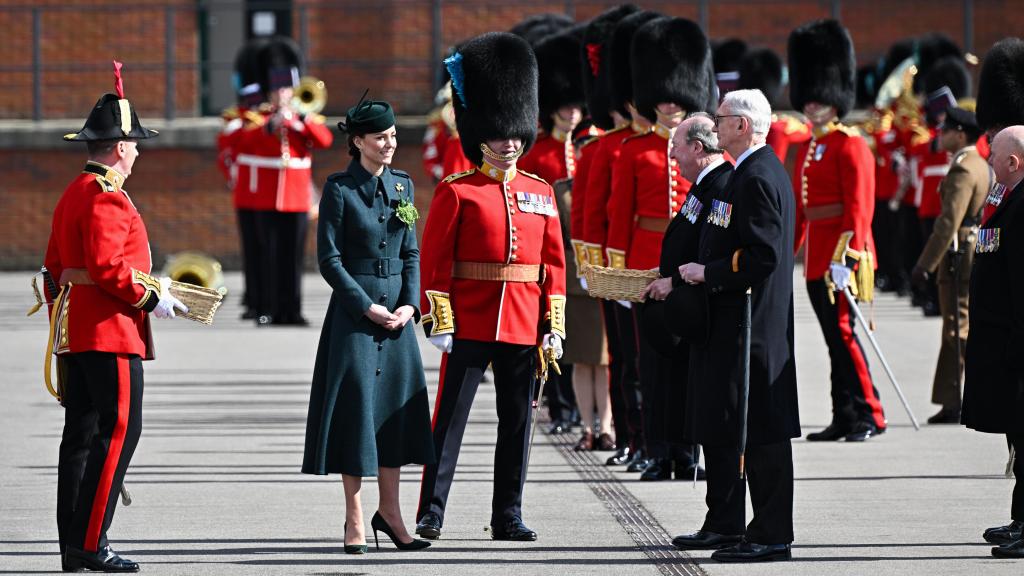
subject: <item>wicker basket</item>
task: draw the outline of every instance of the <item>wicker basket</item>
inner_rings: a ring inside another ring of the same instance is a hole
[[[586,278],[588,291],[591,296],[611,300],[625,300],[635,302],[640,302],[644,301],[643,292],[652,280],[659,278],[659,272],[651,270],[618,269],[592,265],[585,265],[582,275]]]
[[[172,281],[169,288],[170,293],[187,307],[189,311],[182,315],[187,319],[195,321],[205,325],[212,325],[215,313],[223,301],[223,294],[217,290],[180,282]]]

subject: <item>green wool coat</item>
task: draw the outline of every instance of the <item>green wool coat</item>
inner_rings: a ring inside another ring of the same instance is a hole
[[[346,171],[330,175],[323,190],[318,226],[317,249],[320,273],[333,289],[317,352],[308,415],[302,472],[313,474],[341,473],[357,476],[376,476],[378,466],[397,467],[407,464],[429,464],[434,458],[426,384],[413,324],[419,320],[419,252],[415,230],[399,220],[396,211],[401,200],[413,201],[413,184],[407,173],[385,167],[379,178],[372,175],[355,159]],[[397,331],[390,331],[372,322],[364,313],[374,302],[392,311],[406,304],[417,309],[414,319]]]

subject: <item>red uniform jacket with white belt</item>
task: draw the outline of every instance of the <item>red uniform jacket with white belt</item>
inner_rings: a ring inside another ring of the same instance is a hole
[[[651,132],[626,139],[623,143],[620,156],[613,168],[612,192],[608,204],[609,226],[606,252],[610,267],[643,270],[659,267],[662,240],[668,224],[684,203],[691,183],[681,176],[676,161],[669,154],[671,131],[658,124]]]
[[[915,172],[914,193],[919,217],[933,219],[940,215],[942,206],[939,187],[951,164],[951,154],[937,145],[935,141],[936,133],[932,130],[932,140],[920,143],[908,150],[912,165],[916,168]]]
[[[539,345],[542,328],[564,337],[565,259],[559,218],[552,188],[539,177],[516,170],[504,172],[485,162],[481,168],[449,176],[437,186],[431,205],[421,244],[421,309],[430,312],[423,320],[430,335],[453,334],[453,338],[524,345]],[[539,268],[541,272],[527,281],[508,281],[470,278],[455,272],[459,266],[481,269],[510,268],[526,264],[519,271]]]
[[[875,197],[876,201],[889,201],[895,197],[899,187],[899,175],[894,166],[894,155],[903,147],[896,128],[889,127],[888,129],[880,130],[874,134],[875,146]]]
[[[154,309],[159,299],[160,285],[158,280],[149,275],[152,265],[148,236],[142,218],[126,192],[120,187],[125,179],[111,168],[90,161],[83,172],[66,188],[55,209],[44,265],[57,282],[62,276],[72,285],[54,305],[58,306],[54,338],[54,351],[59,354],[92,351],[139,355],[145,358],[152,357],[148,312]],[[50,301],[58,296],[48,289],[47,296]]]
[[[843,232],[853,232],[848,248],[861,251],[866,247],[875,252],[871,229],[874,208],[875,160],[865,140],[855,130],[840,124],[834,124],[817,134],[801,148],[794,174],[794,191],[796,195],[796,226],[794,252],[806,241],[805,256],[805,275],[808,280],[821,279],[829,267]]]
[[[785,163],[790,146],[802,144],[810,139],[811,135],[810,125],[789,115],[773,115],[769,131],[766,138],[766,142],[773,150],[781,162]]]
[[[235,208],[264,211],[293,212],[305,212],[310,209],[312,197],[312,151],[317,148],[327,148],[333,143],[333,136],[320,115],[311,115],[290,123],[284,123],[271,133],[269,122],[274,112],[265,108],[253,121],[234,133],[230,141],[230,145],[235,155],[236,176],[235,181]]]
[[[605,254],[608,231],[608,219],[607,206],[612,187],[612,168],[620,155],[625,138],[641,133],[629,125],[624,125],[606,132],[595,145],[593,162],[586,179],[587,199],[584,206],[582,239],[587,253],[588,263],[596,265],[606,265]]]

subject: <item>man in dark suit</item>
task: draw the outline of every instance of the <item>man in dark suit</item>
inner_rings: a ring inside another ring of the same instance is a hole
[[[737,162],[727,189],[710,200],[709,215],[702,229],[697,260],[680,266],[680,278],[690,285],[704,285],[707,308],[706,341],[695,344],[690,353],[689,380],[701,386],[695,398],[694,440],[704,446],[709,510],[701,531],[673,539],[676,548],[720,548],[711,557],[723,563],[789,559],[792,536],[793,473],[791,439],[800,436],[793,334],[793,271],[794,199],[788,174],[765,141],[771,120],[770,104],[759,90],[739,90],[726,95],[714,120],[720,144]],[[740,455],[742,417],[739,404],[743,383],[743,337],[741,327],[747,288],[752,291],[746,454]],[[740,473],[741,455],[745,458],[746,477],[749,481],[754,516],[745,529],[745,482]]]
[[[689,362],[690,343],[687,327],[692,323],[686,312],[678,307],[679,301],[689,296],[686,292],[693,289],[684,284],[678,270],[682,264],[697,261],[700,231],[706,220],[711,197],[720,196],[727,184],[732,171],[732,165],[723,158],[723,150],[719,147],[712,117],[708,113],[699,112],[690,115],[673,133],[671,155],[678,163],[680,174],[693,184],[683,205],[668,225],[662,242],[659,269],[661,276],[647,287],[641,315],[643,334],[659,354],[671,359],[670,368],[665,375],[669,380],[665,387],[665,396],[661,409],[675,417],[664,419],[666,428],[663,433],[675,463],[676,478],[704,478],[704,470],[698,466],[699,457],[692,451],[693,442],[689,426],[693,407],[686,402],[688,385],[686,376]]]

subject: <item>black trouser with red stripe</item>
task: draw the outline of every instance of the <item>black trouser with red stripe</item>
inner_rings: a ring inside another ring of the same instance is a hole
[[[620,370],[619,389],[623,403],[625,420],[629,433],[629,445],[634,451],[646,448],[643,430],[642,402],[639,379],[637,330],[633,311],[613,302],[612,308],[615,312],[615,319],[619,342],[620,360]],[[622,442],[616,442],[622,447]]]
[[[526,471],[535,366],[536,347],[496,342],[486,342],[456,339],[451,352],[443,356],[440,378],[433,419],[433,437],[435,449],[435,463],[424,467],[417,519],[429,512],[437,513],[442,521],[470,411],[476,391],[488,364],[493,366],[498,422],[498,434],[495,452],[491,526],[500,526],[513,517],[521,517],[522,492]]]
[[[88,551],[96,551],[107,545],[106,533],[112,519],[124,476],[140,437],[143,387],[143,371],[141,358],[137,355],[116,354],[103,352],[82,352],[59,356],[65,368],[63,402],[65,409],[65,422],[59,455],[58,474],[57,521],[61,550],[68,546]]]
[[[883,430],[886,426],[885,416],[880,401],[878,392],[873,384],[866,356],[855,330],[855,315],[843,293],[834,293],[835,303],[829,301],[829,289],[824,279],[806,281],[807,291],[829,350],[831,365],[831,393],[833,409],[832,423],[843,430],[851,430],[859,423],[869,423]]]

